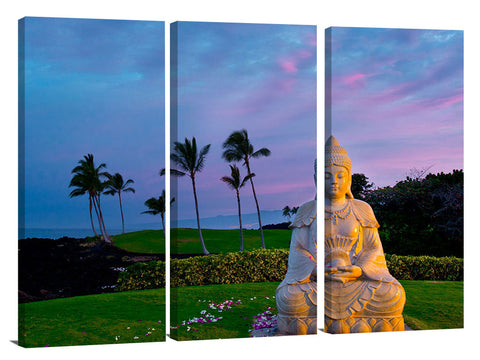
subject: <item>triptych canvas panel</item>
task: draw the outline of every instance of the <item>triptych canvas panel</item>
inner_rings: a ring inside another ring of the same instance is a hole
[[[352,28],[329,27],[325,34],[325,154],[317,154],[317,96],[317,26],[232,23],[176,22],[170,25],[170,75],[165,78],[165,26],[164,22],[41,18],[23,18],[19,25],[19,346],[37,347],[165,341],[167,335],[176,340],[195,340],[313,334],[463,328],[463,31]],[[317,260],[317,208],[325,207],[324,257]],[[317,306],[317,267],[324,266],[325,304]],[[165,84],[170,86],[170,134],[165,133]],[[317,162],[325,165],[325,179],[317,178]],[[166,300],[165,287],[168,280],[170,298]],[[165,137],[171,146],[165,155]],[[326,185],[317,194],[316,183]]]

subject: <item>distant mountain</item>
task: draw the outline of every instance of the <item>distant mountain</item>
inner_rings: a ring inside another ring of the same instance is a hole
[[[202,218],[200,219],[201,227],[205,229],[234,229],[239,227],[238,215],[218,215],[220,216]],[[282,210],[275,210],[273,211],[261,211],[261,215],[262,225],[281,223],[285,221],[285,217],[282,216]],[[248,214],[242,214],[242,226],[246,229],[258,229],[259,227],[257,213],[250,213]],[[173,229],[175,227],[182,228],[197,228],[197,223],[196,219],[188,219],[186,220],[178,220],[176,225],[173,221],[171,225]]]

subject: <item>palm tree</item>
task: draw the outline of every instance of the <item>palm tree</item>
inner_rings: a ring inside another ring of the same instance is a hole
[[[241,179],[239,170],[236,165],[230,165],[231,173],[231,177],[225,176],[220,179],[222,181],[226,183],[231,189],[235,190],[237,199],[240,231],[241,244],[240,245],[240,251],[244,251],[244,246],[243,233],[241,215],[241,206],[240,202],[239,189],[243,187],[250,178],[255,176],[255,174],[250,174],[246,176],[242,181]]]
[[[222,157],[229,162],[237,162],[243,160],[243,164],[247,169],[248,175],[252,174],[250,167],[250,160],[253,158],[258,158],[264,156],[266,157],[270,155],[270,150],[266,148],[262,148],[254,152],[254,148],[249,139],[247,131],[244,129],[242,130],[232,132],[225,142],[223,144],[224,151]],[[261,220],[260,210],[252,177],[249,178],[251,185],[253,194],[255,201],[258,217],[262,246],[265,249],[265,245]]]
[[[125,183],[122,176],[120,173],[116,173],[113,175],[106,173],[108,180],[105,184],[106,191],[104,191],[104,194],[113,196],[118,193],[119,199],[120,209],[122,221],[122,233],[125,233],[124,222],[124,218],[122,205],[121,194],[123,192],[130,192],[135,193],[135,189],[128,186],[134,183],[133,179],[128,179]]]
[[[100,179],[106,176],[106,172],[100,171],[107,166],[103,163],[96,167],[95,168],[93,156],[92,154],[87,154],[83,159],[78,162],[79,164],[73,169],[71,173],[74,174],[68,187],[76,187],[70,194],[70,198],[89,193],[90,213],[91,224],[95,234],[97,235],[93,225],[92,208],[92,204],[98,219],[100,231],[105,241],[110,243],[111,241],[105,227],[100,205],[100,195],[104,189],[105,183]]]
[[[72,179],[71,183],[70,183],[69,187],[76,187],[76,189],[72,190],[69,196],[70,198],[82,195],[85,195],[88,191],[86,187],[78,178],[76,180]],[[92,211],[93,202],[92,195],[93,194],[89,193],[89,211],[91,226],[96,238],[99,234],[96,232],[93,220]]]
[[[171,160],[179,167],[179,170],[175,169],[171,169],[171,174],[177,176],[189,176],[192,182],[195,205],[197,224],[200,240],[204,254],[207,255],[209,254],[204,242],[201,230],[196,189],[196,184],[195,180],[196,174],[204,168],[206,155],[209,152],[210,144],[206,145],[198,151],[195,137],[193,137],[191,141],[185,137],[185,143],[177,142],[173,142],[173,151],[170,156]]]
[[[155,198],[153,197],[146,200],[144,204],[150,209],[141,213],[146,213],[154,215],[160,214],[161,215],[162,223],[164,234],[165,236],[165,223],[164,219],[165,207],[165,190],[162,190],[162,194],[159,198]],[[175,198],[173,197],[170,202],[170,206],[174,201],[175,203]]]
[[[288,206],[286,206],[282,209],[283,213],[282,211],[282,216],[287,217],[288,217],[289,220],[292,214],[291,211],[293,210]]]

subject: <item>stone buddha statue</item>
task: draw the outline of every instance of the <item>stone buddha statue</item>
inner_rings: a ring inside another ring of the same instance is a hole
[[[404,290],[399,282],[389,274],[378,232],[379,225],[370,206],[365,202],[354,199],[350,189],[351,185],[351,161],[346,151],[332,135],[327,141],[325,152],[325,331],[331,333],[344,333],[390,331],[404,331],[404,322],[402,313],[406,298]]]
[[[300,206],[291,225],[292,231],[287,273],[285,277],[276,290],[276,303],[278,312],[277,319],[278,334],[301,335],[317,333],[317,272],[317,239],[316,200],[312,200]],[[315,167],[315,178],[316,176],[316,165]]]

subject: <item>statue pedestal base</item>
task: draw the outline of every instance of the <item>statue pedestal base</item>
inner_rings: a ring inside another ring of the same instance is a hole
[[[303,317],[293,316],[287,316],[278,314],[277,319],[278,328],[278,332],[284,335],[298,335],[317,334],[317,316],[307,316]]]
[[[325,332],[334,334],[349,333],[379,332],[398,331],[404,331],[405,329],[403,316],[374,318],[375,317],[349,317],[345,319],[334,320],[325,315]]]
[[[310,282],[287,285],[280,284],[276,291],[276,301],[278,313],[277,318],[277,324],[279,332],[285,335],[296,335],[317,334],[317,284],[314,280]]]

